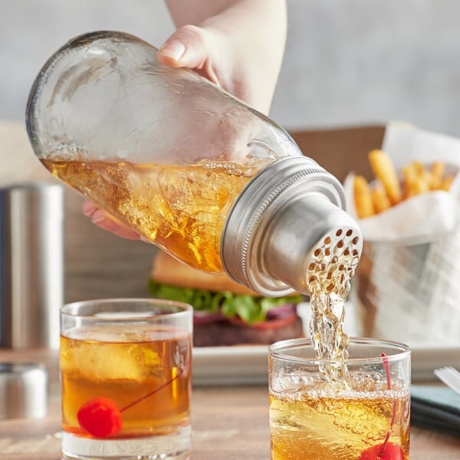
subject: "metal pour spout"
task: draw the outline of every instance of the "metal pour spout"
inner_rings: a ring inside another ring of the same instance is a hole
[[[224,266],[228,274],[237,281],[245,285],[264,296],[283,296],[294,291],[309,294],[307,279],[310,263],[316,258],[315,252],[322,249],[339,252],[349,247],[353,247],[353,253],[359,258],[362,248],[361,232],[356,222],[344,211],[345,199],[342,186],[336,178],[320,167],[312,160],[305,157],[290,157],[274,163],[261,172],[246,188],[241,194],[228,217],[222,240],[221,253]]]

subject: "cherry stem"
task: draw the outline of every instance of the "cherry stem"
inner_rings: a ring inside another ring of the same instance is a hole
[[[124,407],[120,409],[120,414],[121,413],[127,410],[141,402],[151,396],[160,391],[182,376],[189,366],[188,365],[183,368],[180,368],[179,372],[173,377],[169,380],[160,386],[156,388],[152,391],[135,400]]]
[[[394,425],[396,417],[396,400],[393,405],[393,409],[392,418],[390,424],[389,430],[388,430],[381,448],[379,453],[379,457],[382,457],[384,454],[391,435],[391,431]],[[387,381],[387,386],[388,390],[391,390],[391,377],[389,360],[386,354],[382,352],[381,356],[383,360],[383,363],[385,370]]]

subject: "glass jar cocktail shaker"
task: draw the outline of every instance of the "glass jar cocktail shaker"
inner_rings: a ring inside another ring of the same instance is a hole
[[[156,48],[133,36],[117,32],[95,32],[72,39],[50,58],[37,77],[30,94],[27,110],[27,128],[34,151],[43,164],[55,175],[155,244],[191,266],[211,272],[225,271],[237,281],[264,295],[284,295],[293,290],[308,292],[306,281],[309,263],[316,249],[325,245],[335,250],[352,245],[358,258],[361,250],[361,239],[357,224],[343,209],[346,203],[340,182],[312,160],[303,156],[289,135],[269,119],[190,70],[170,68],[156,61]]]

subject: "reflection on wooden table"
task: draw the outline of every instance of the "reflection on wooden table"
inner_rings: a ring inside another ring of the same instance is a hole
[[[256,460],[269,460],[268,391],[265,385],[230,387],[198,387],[193,389],[192,408],[193,440],[193,460],[233,460],[237,459]],[[0,460],[60,460],[59,432],[60,428],[60,414],[57,375],[57,355],[39,351],[15,352],[3,350],[0,354],[0,362],[12,362],[41,361],[47,363],[52,379],[49,415],[45,419],[33,420],[0,420]],[[454,460],[460,458],[460,439],[446,436],[430,431],[413,428],[411,436],[411,460]]]

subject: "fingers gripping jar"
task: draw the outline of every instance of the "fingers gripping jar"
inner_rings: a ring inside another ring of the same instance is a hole
[[[190,70],[169,68],[157,61],[155,48],[134,36],[117,32],[95,32],[74,38],[51,57],[37,76],[30,93],[27,110],[27,129],[34,152],[47,169],[59,178],[152,242],[189,265],[210,272],[226,272],[236,280],[265,295],[283,295],[293,290],[306,291],[306,268],[316,245],[330,234],[335,236],[338,230],[351,231],[350,240],[360,234],[356,224],[343,210],[345,201],[341,184],[311,159],[304,157],[288,134],[269,119]]]

